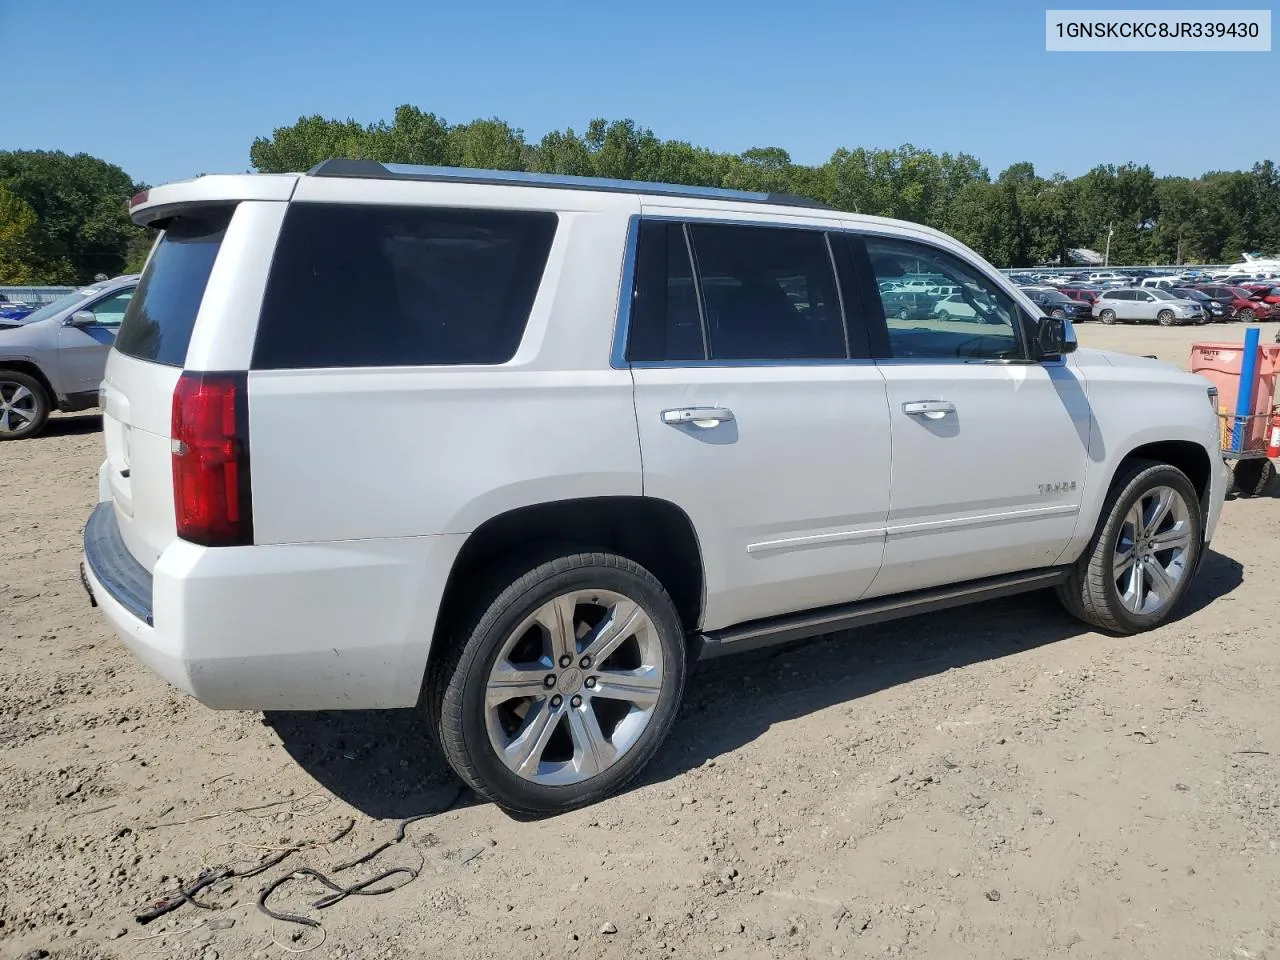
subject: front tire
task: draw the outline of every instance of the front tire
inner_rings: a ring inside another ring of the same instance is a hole
[[[1245,307],[1239,310],[1237,314],[1237,319],[1243,322],[1255,322],[1256,316],[1253,309]]]
[[[1174,313],[1170,310],[1161,310],[1157,315],[1157,322],[1162,326],[1169,326],[1173,325],[1175,318]]]
[[[1196,492],[1184,473],[1171,465],[1138,460],[1129,465],[1113,484],[1094,535],[1065,582],[1057,588],[1059,598],[1069,613],[1093,626],[1117,634],[1132,634],[1155,628],[1168,620],[1183,598],[1198,563],[1202,542],[1202,517]]]
[[[43,385],[28,374],[12,370],[0,370],[0,441],[25,439],[36,434],[44,427],[51,409],[51,403]]]
[[[671,599],[656,578],[633,561],[610,553],[575,553],[561,556],[526,570],[503,588],[465,628],[460,648],[433,668],[427,688],[427,708],[444,754],[456,774],[480,796],[517,815],[538,816],[559,813],[593,803],[624,787],[646,765],[667,735],[681,700],[687,671],[685,633]]]
[[[1247,498],[1264,494],[1275,472],[1275,468],[1270,460],[1263,458],[1251,458],[1253,459],[1236,460],[1232,468],[1232,488],[1238,496]]]

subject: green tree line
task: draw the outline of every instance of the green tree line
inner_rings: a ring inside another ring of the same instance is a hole
[[[1064,261],[1072,248],[1104,249],[1110,231],[1113,263],[1217,263],[1238,261],[1242,251],[1280,249],[1280,169],[1264,159],[1247,171],[1210,171],[1196,178],[1157,176],[1147,164],[1099,165],[1080,177],[1040,176],[1029,162],[1016,163],[995,176],[971,154],[936,153],[907,144],[895,149],[839,148],[826,162],[815,166],[794,163],[783,147],[756,147],[735,155],[660,137],[631,120],[591,120],[580,134],[570,127],[530,143],[523,131],[495,118],[455,124],[408,104],[395,109],[393,119],[366,124],[311,115],[253,141],[249,153],[252,166],[263,173],[301,171],[332,157],[595,176],[798,194],[840,209],[917,221],[953,234],[1002,267]],[[150,234],[130,223],[127,198],[144,187],[119,167],[88,155],[46,151],[0,151],[0,284],[73,283],[140,268],[150,243]]]
[[[57,151],[0,151],[0,284],[64,284],[86,282],[101,272],[112,276],[141,265],[150,241],[147,231],[135,226],[128,217],[127,204],[130,197],[144,186],[133,181],[120,167],[83,153],[72,155]]]
[[[1280,172],[1271,160],[1258,161],[1249,171],[1211,171],[1197,178],[1159,177],[1146,164],[1100,165],[1080,177],[1040,176],[1031,163],[1016,163],[993,178],[979,159],[964,153],[936,153],[907,144],[896,149],[841,148],[818,167],[794,163],[783,147],[757,147],[738,154],[721,153],[678,140],[664,140],[630,120],[591,120],[581,134],[572,128],[549,132],[534,144],[520,130],[497,118],[454,124],[409,104],[397,108],[391,121],[368,124],[310,116],[254,141],[250,151],[251,164],[262,173],[304,170],[329,157],[584,175],[799,194],[842,209],[921,222],[955,235],[1001,267],[1063,261],[1072,248],[1104,249],[1110,229],[1112,263],[1236,262],[1243,251],[1280,249]]]

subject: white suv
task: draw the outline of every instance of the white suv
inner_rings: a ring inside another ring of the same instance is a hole
[[[210,176],[153,189],[133,199],[133,219],[162,230],[107,365],[100,503],[85,528],[85,585],[126,643],[162,676],[212,707],[281,710],[421,706],[453,769],[482,796],[529,815],[596,801],[637,774],[669,731],[692,660],[1036,588],[1056,587],[1070,612],[1101,629],[1127,634],[1164,623],[1184,594],[1217,522],[1225,487],[1214,399],[1206,381],[1152,360],[1076,349],[1069,323],[1048,317],[973,251],[935,230],[772,196],[644,183],[331,161],[302,176]],[[886,318],[880,287],[911,271],[945,278],[968,307],[942,318]]]

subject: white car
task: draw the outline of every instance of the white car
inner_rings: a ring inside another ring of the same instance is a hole
[[[671,728],[693,660],[1028,590],[1054,587],[1068,610],[1095,628],[1127,635],[1163,624],[1179,606],[1217,524],[1225,489],[1215,398],[1208,381],[1154,360],[1078,349],[1068,321],[1048,317],[974,251],[935,230],[768,195],[571,177],[330,161],[304,175],[210,176],[150,189],[132,200],[133,220],[162,230],[107,363],[100,502],[85,526],[82,574],[89,594],[126,644],[161,676],[211,707],[269,711],[420,707],[455,772],[480,795],[526,815],[563,810],[604,798],[641,771]],[[885,314],[878,283],[923,269],[964,290],[974,314],[945,325]]]
[[[948,320],[956,318],[968,320],[972,320],[978,316],[977,310],[967,302],[960,293],[952,293],[939,301],[934,308],[934,316],[941,320]]]
[[[1093,316],[1105,324],[1112,324],[1118,321],[1148,322],[1153,320],[1163,326],[1204,322],[1205,314],[1199,303],[1193,300],[1184,300],[1163,289],[1118,288],[1104,290],[1095,301],[1092,307]]]

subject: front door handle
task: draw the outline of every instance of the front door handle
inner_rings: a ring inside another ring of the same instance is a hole
[[[937,420],[956,412],[956,408],[953,402],[933,400],[935,401],[922,401],[906,402],[901,405],[904,413],[910,416],[921,416],[930,420]]]
[[[663,410],[661,414],[662,421],[666,424],[676,426],[688,424],[701,428],[709,428],[734,420],[734,415],[730,409],[718,407],[688,407]]]

